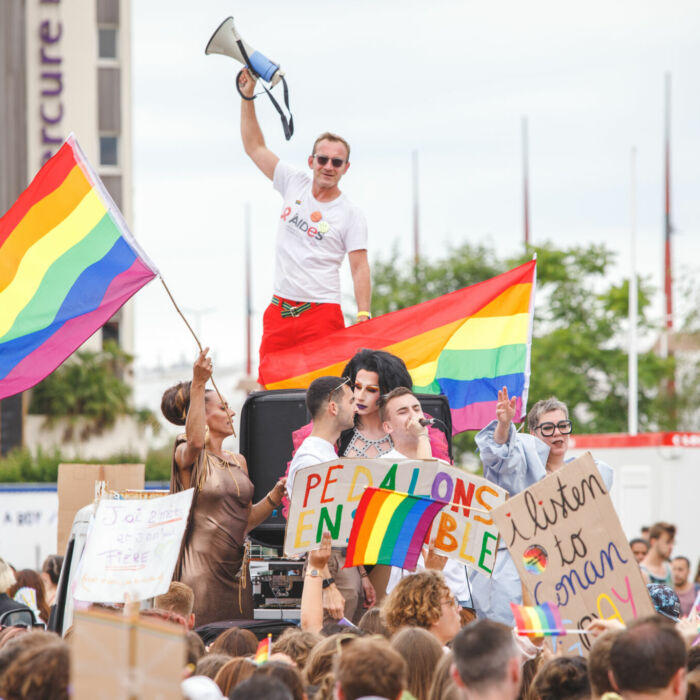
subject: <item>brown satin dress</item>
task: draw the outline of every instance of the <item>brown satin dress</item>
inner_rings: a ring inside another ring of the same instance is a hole
[[[252,587],[247,565],[242,572],[245,535],[254,489],[253,484],[231,454],[224,452],[228,460],[223,460],[205,449],[198,456],[192,469],[191,484],[195,489],[191,511],[180,554],[173,578],[191,587],[194,592],[195,623],[197,627],[216,621],[238,619],[253,619]],[[174,493],[183,489],[173,453],[170,491]],[[187,438],[182,435],[175,441],[175,449]]]

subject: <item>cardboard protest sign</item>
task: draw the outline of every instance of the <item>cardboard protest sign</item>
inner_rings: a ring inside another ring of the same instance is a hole
[[[117,700],[131,700],[137,698],[181,699],[180,681],[186,660],[185,630],[183,626],[155,618],[133,618],[104,611],[75,611],[71,643],[71,675],[72,697],[81,700],[108,697]]]
[[[487,575],[491,575],[496,557],[498,532],[491,518],[490,511],[507,499],[507,492],[489,481],[438,460],[426,460],[340,459],[297,470],[295,475],[285,538],[285,552],[289,554],[305,552],[318,546],[324,531],[329,531],[336,546],[346,547],[355,512],[366,487],[379,487],[410,494],[431,496],[449,502],[434,519],[429,538],[433,539],[438,553],[461,562]]]
[[[95,497],[95,481],[106,481],[108,488],[116,491],[144,488],[145,464],[74,464],[66,463],[59,465],[57,486],[58,496],[58,515],[57,554],[64,555],[75,515],[81,508],[92,503]]]
[[[632,554],[606,487],[590,453],[586,453],[493,510],[492,514],[524,584],[532,596],[535,605],[550,602],[559,606],[564,626],[571,629],[580,628],[593,619],[616,619],[626,623],[655,612],[637,563]],[[591,642],[587,635],[568,636],[556,638],[568,653],[586,653]]]
[[[89,530],[74,598],[78,600],[93,602],[123,602],[127,596],[132,600],[143,600],[167,592],[176,564],[192,501],[193,489],[159,498],[139,500],[102,499],[98,504],[93,524]]]

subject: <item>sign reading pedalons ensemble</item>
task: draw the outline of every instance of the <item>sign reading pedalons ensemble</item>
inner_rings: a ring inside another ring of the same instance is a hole
[[[569,628],[580,628],[593,619],[617,619],[625,623],[655,612],[640,571],[632,554],[606,487],[590,453],[586,453],[493,510],[493,518],[516,565],[522,581],[531,594],[536,605],[551,601],[559,607],[564,625]],[[568,653],[587,653],[592,640],[585,635],[557,637]]]
[[[330,532],[333,544],[340,547],[347,545],[355,512],[366,487],[378,487],[404,493],[428,496],[448,502],[434,519],[429,536],[439,554],[455,559],[487,575],[491,575],[497,550],[498,532],[491,516],[492,509],[505,502],[508,494],[505,490],[486,480],[438,460],[408,460],[400,461],[381,459],[340,459],[301,469],[295,475],[285,538],[285,553],[290,554],[305,552],[318,546],[324,531]]]

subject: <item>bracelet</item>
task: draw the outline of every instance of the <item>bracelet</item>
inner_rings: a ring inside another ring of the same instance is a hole
[[[365,570],[364,572],[360,573],[361,578],[365,578],[369,576]]]
[[[324,589],[328,588],[331,584],[335,583],[335,581],[333,577],[328,578],[324,579],[323,578],[322,587]]]
[[[281,503],[277,503],[277,505],[271,498],[269,492],[266,496],[266,498],[269,503],[272,507],[276,509],[279,508],[280,504]]]
[[[357,314],[357,318],[360,318],[365,317],[369,319],[371,319],[371,313],[368,311],[358,311]]]

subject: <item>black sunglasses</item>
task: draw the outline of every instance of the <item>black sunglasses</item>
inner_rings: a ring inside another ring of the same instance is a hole
[[[535,430],[539,429],[544,437],[550,437],[554,435],[556,428],[563,435],[567,435],[571,433],[573,428],[571,420],[564,420],[557,423],[549,422],[542,423],[535,428]]]
[[[340,168],[344,165],[346,161],[340,158],[330,158],[329,156],[321,155],[315,155],[313,156],[321,166],[326,166],[330,160],[334,168]]]

